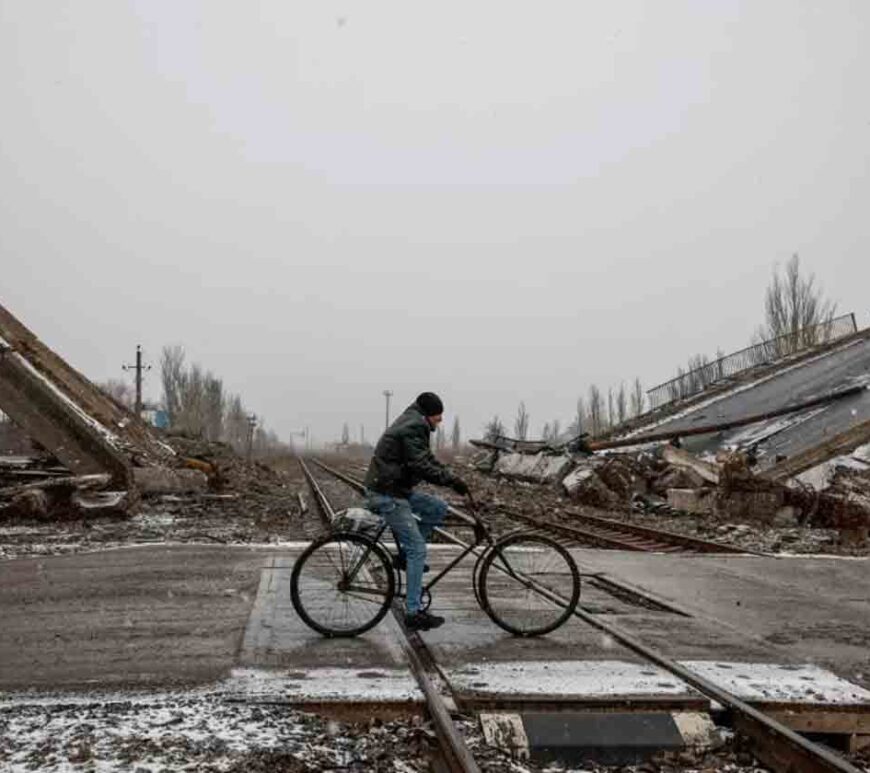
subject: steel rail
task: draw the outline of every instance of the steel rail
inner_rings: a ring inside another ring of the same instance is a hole
[[[725,706],[732,714],[734,727],[750,740],[755,755],[774,770],[783,773],[862,773],[859,769],[834,753],[811,741],[707,679],[638,640],[635,636],[615,624],[604,622],[577,606],[574,615],[593,627],[606,633],[635,653],[676,676],[703,694]],[[559,594],[530,578],[526,578],[539,593],[555,603],[567,606],[567,600]],[[363,487],[360,482],[339,473],[338,477],[358,490]],[[452,506],[448,506],[451,512],[464,520],[474,522],[471,517]],[[328,472],[338,472],[316,460],[318,465]],[[461,539],[453,538],[459,545],[466,545]]]
[[[724,554],[761,555],[757,552],[673,532],[569,511],[572,517],[594,528],[601,529],[606,533],[592,531],[571,525],[538,519],[534,517],[508,510],[500,510],[507,517],[522,521],[545,530],[550,530],[581,541],[586,540],[594,541],[621,549],[650,552],[661,551],[669,547],[676,547],[685,552]],[[655,544],[648,546],[624,540],[617,536],[609,536],[606,532],[615,532],[635,537]]]
[[[411,670],[425,698],[428,711],[433,723],[447,770],[451,773],[480,773],[480,769],[468,747],[453,722],[444,700],[429,675],[408,633],[397,618],[398,628],[404,635],[400,643]],[[322,512],[331,522],[335,517],[335,512],[321,488],[314,478],[303,459],[299,457],[300,465]],[[316,463],[330,473],[332,471],[314,459]],[[394,607],[393,612],[395,618],[399,617]]]
[[[305,462],[301,456],[297,457],[304,476],[311,489],[318,506],[322,518],[327,526],[331,525],[335,518],[336,514],[319,484],[314,478]]]
[[[804,738],[796,732],[705,678],[641,642],[634,636],[618,626],[599,619],[578,606],[574,611],[574,615],[590,625],[606,633],[637,654],[670,672],[708,697],[717,701],[732,712],[735,727],[752,741],[753,750],[757,757],[775,770],[784,773],[862,773],[856,767],[827,749]],[[554,591],[529,579],[539,593],[564,606],[568,602]]]
[[[579,519],[602,528],[636,534],[656,541],[663,545],[678,545],[691,548],[699,552],[745,554],[752,554],[753,552],[711,541],[703,540],[676,533],[598,517],[571,513]],[[532,517],[504,510],[505,516],[526,522],[544,529],[548,529],[573,538],[591,540],[619,549],[650,552],[650,549],[606,535],[577,528],[569,525],[538,521]],[[312,462],[359,492],[365,491],[362,482],[316,459]],[[454,515],[470,525],[474,525],[474,519],[449,504],[447,509]],[[439,529],[439,535],[454,539],[449,533]]]

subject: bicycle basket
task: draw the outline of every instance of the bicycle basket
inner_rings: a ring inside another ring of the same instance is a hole
[[[349,532],[362,534],[366,536],[374,536],[383,524],[383,520],[377,515],[368,510],[358,507],[352,507],[337,514],[333,524],[333,530],[338,531]]]

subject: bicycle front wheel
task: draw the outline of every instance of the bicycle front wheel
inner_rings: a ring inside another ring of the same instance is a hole
[[[497,625],[512,634],[525,637],[544,635],[561,626],[573,613],[579,601],[580,589],[579,571],[569,552],[555,541],[541,535],[519,533],[507,537],[494,545],[483,560],[479,578],[481,607]]]
[[[395,591],[395,579],[390,558],[379,544],[361,535],[349,533],[338,533],[326,536],[312,543],[296,561],[291,577],[291,598],[293,606],[299,616],[309,627],[327,637],[352,637],[364,633],[379,623],[389,610]]]

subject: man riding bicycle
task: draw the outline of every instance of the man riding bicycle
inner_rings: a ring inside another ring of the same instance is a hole
[[[426,543],[435,528],[443,522],[447,512],[447,505],[441,498],[412,490],[419,482],[424,481],[451,488],[462,496],[470,493],[467,484],[433,456],[430,447],[430,437],[443,419],[443,405],[441,399],[433,392],[423,392],[392,424],[379,439],[365,478],[368,509],[382,517],[390,527],[400,546],[399,568],[407,567],[406,626],[412,630],[428,630],[444,624],[444,618],[420,609],[423,573],[425,569]]]

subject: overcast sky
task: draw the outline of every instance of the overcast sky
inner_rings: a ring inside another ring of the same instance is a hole
[[[161,2],[0,0],[0,301],[93,381],[120,377],[138,342],[156,366],[163,345],[183,344],[189,358],[214,371],[282,436],[307,424],[319,440],[337,439],[344,421],[373,435],[382,428],[384,388],[404,407],[421,390],[436,390],[472,436],[494,412],[511,422],[518,401],[526,400],[536,434],[547,419],[570,420],[577,395],[639,376],[647,387],[664,380],[692,353],[741,348],[761,321],[763,292],[774,267],[796,251],[842,308],[870,325],[870,98],[870,4],[863,0],[531,2]],[[146,395],[159,398],[159,377],[151,371]]]

